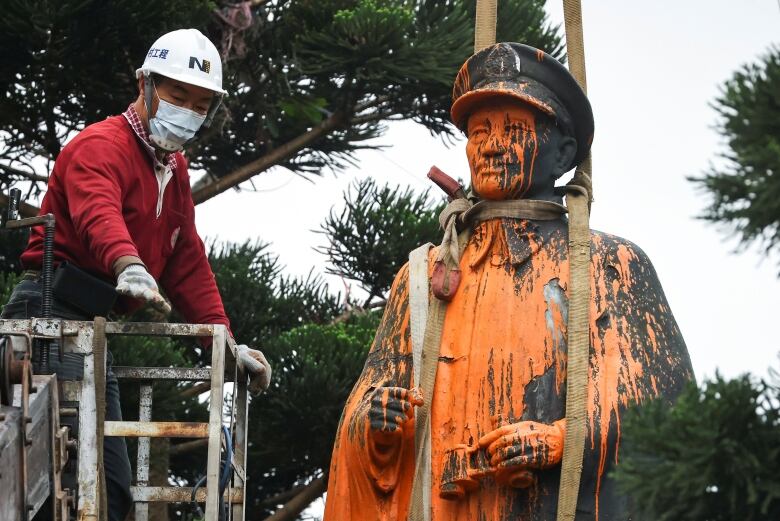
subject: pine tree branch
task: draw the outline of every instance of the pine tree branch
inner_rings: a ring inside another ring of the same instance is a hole
[[[388,119],[390,119],[390,114],[381,112],[376,112],[370,114],[359,116],[354,117],[350,119],[350,123],[354,125],[358,125],[368,123],[376,122]]]
[[[374,98],[363,103],[357,104],[353,112],[357,114],[369,108],[371,108],[386,102],[390,100],[389,96],[383,95],[385,96],[378,96]]]
[[[300,493],[303,489],[307,487],[307,484],[301,484],[294,487],[288,490],[262,500],[261,505],[268,507],[273,507],[273,506],[285,503]]]
[[[6,165],[0,163],[0,169],[7,175],[25,179],[30,181],[48,183],[48,177],[37,174],[33,172],[27,172],[23,170]]]
[[[327,489],[327,482],[325,477],[320,477],[313,480],[307,485],[295,496],[282,507],[275,512],[270,516],[266,517],[263,521],[294,521],[300,513],[308,507],[312,502],[323,494]]]
[[[336,112],[305,133],[272,150],[267,154],[247,164],[195,191],[192,195],[195,205],[200,204],[229,189],[274,166],[287,159],[294,157],[297,153],[306,148],[323,136],[343,124],[344,118],[342,112]]]
[[[182,398],[187,398],[191,397],[196,396],[204,392],[207,392],[210,388],[210,382],[202,382],[186,388],[179,392],[179,396]]]
[[[387,302],[384,298],[378,301],[370,302],[364,307],[355,306],[348,309],[331,321],[330,324],[337,324],[347,322],[351,318],[356,315],[366,314],[372,310],[386,306]]]
[[[170,457],[178,456],[208,445],[208,438],[204,438],[187,442],[184,442],[175,444],[171,444],[169,451]]]

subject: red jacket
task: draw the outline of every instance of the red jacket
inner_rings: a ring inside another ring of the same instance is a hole
[[[197,233],[194,221],[194,210],[186,161],[180,153],[175,154],[175,168],[169,182],[164,186],[161,213],[157,216],[159,186],[151,156],[124,116],[114,116],[86,128],[64,147],[56,161],[41,208],[41,213],[53,213],[56,219],[54,262],[68,261],[81,268],[115,282],[114,263],[122,256],[139,256],[174,305],[189,323],[217,323],[229,326],[220,295],[201,240]],[[28,246],[21,258],[24,268],[40,269],[43,246],[43,228],[34,227]]]

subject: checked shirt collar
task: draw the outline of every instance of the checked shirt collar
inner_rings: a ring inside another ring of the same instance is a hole
[[[127,110],[122,114],[128,122],[138,138],[148,151],[152,157],[155,163],[158,162],[154,147],[153,147],[149,138],[149,134],[143,125],[139,115],[132,104],[130,104]],[[172,171],[175,171],[177,166],[175,154],[173,153],[169,153],[164,156],[163,161]]]

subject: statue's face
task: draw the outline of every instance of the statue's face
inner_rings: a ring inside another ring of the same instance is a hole
[[[574,139],[563,135],[550,118],[544,117],[538,110],[510,98],[495,98],[476,108],[468,120],[468,139],[466,150],[471,172],[472,189],[482,198],[494,200],[524,198],[555,199],[553,188],[556,179],[561,176],[576,150]]]

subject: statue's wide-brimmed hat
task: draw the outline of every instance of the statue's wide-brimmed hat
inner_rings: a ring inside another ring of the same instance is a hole
[[[461,130],[466,131],[468,116],[477,104],[491,97],[507,96],[528,104],[554,118],[560,129],[577,141],[577,152],[570,168],[574,167],[586,157],[593,139],[594,125],[592,110],[587,97],[565,66],[553,57],[538,49],[520,43],[506,42],[492,45],[472,55],[462,66],[456,78],[453,89],[451,113],[452,120]]]

